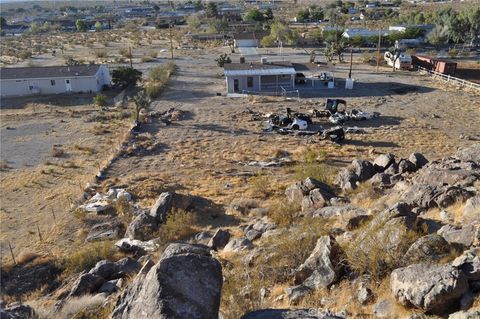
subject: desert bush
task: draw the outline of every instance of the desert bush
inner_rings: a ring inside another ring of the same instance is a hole
[[[106,96],[100,93],[97,93],[93,98],[93,103],[97,106],[101,106],[99,107],[106,106],[107,102],[106,100]]]
[[[132,55],[129,49],[125,48],[123,48],[118,51],[120,55],[124,57],[125,58],[131,58],[132,56]]]
[[[17,55],[17,57],[23,60],[24,60],[28,59],[32,57],[32,52],[27,50],[23,50],[25,51],[20,51]]]
[[[147,95],[151,98],[155,98],[159,96],[168,83],[169,78],[174,72],[176,67],[173,62],[169,62],[165,64],[154,68],[150,72],[148,76],[148,82],[145,88]]]
[[[95,49],[94,54],[97,58],[107,58],[107,52],[104,50],[96,50]]]
[[[450,58],[455,58],[457,57],[459,53],[457,49],[455,48],[450,49],[448,52],[448,56],[449,54]]]
[[[60,146],[54,145],[52,147],[50,155],[53,157],[62,157],[66,154],[65,153],[64,149]]]
[[[311,177],[316,179],[327,184],[331,184],[336,173],[336,169],[326,163],[326,156],[325,152],[321,151],[317,151],[312,149],[306,149],[300,156],[302,162],[294,166],[295,179],[299,180],[303,180],[308,177]]]
[[[174,240],[178,240],[190,236],[195,233],[195,228],[197,217],[194,213],[181,210],[175,210],[169,214],[165,223],[161,228],[161,236],[163,240],[169,242]]]
[[[148,56],[144,56],[141,59],[141,61],[142,63],[146,63],[155,61],[156,60]]]
[[[102,307],[104,302],[104,298],[100,296],[96,295],[83,295],[85,296],[75,297],[69,298],[65,303],[56,317],[60,319],[93,319],[93,318],[97,319],[108,318],[111,311],[111,307]],[[92,312],[96,312],[94,316]]]
[[[60,261],[60,267],[64,269],[66,273],[70,274],[74,273],[78,273],[82,271],[88,270],[94,266],[98,261],[106,259],[109,260],[114,259],[116,251],[112,242],[108,241],[88,243],[78,250],[69,255]]]
[[[362,55],[361,59],[363,63],[368,64],[375,62],[376,62],[376,58],[375,54],[367,51],[364,51],[362,54]]]
[[[149,56],[154,59],[158,57],[158,52],[154,50],[152,50],[148,52],[148,56]]]
[[[255,195],[259,195],[261,197],[267,197],[270,193],[271,192],[270,185],[271,187],[270,179],[268,176],[261,174],[257,174],[249,179],[248,183],[250,188],[254,193]]]
[[[301,207],[297,203],[293,203],[286,200],[282,198],[283,199],[272,202],[269,206],[268,211],[268,215],[277,225],[282,226],[287,226],[292,224],[296,219],[301,211]]]
[[[360,228],[357,232],[363,234],[350,243],[347,247],[343,247],[347,256],[348,263],[351,269],[359,274],[369,274],[374,280],[380,280],[391,273],[395,269],[403,266],[404,255],[413,242],[421,236],[414,231],[408,230],[405,226],[396,224],[388,225],[382,224],[372,228],[370,223]],[[395,248],[391,248],[390,237],[396,238]],[[379,233],[381,230],[382,236],[385,240],[380,240]]]

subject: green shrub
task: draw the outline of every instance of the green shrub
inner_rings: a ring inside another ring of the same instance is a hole
[[[303,180],[309,177],[314,178],[327,184],[331,184],[337,169],[325,163],[326,158],[326,154],[322,151],[317,151],[312,149],[308,149],[301,154],[301,162],[294,167],[295,179],[299,180]]]
[[[260,174],[257,175],[252,177],[251,177],[248,182],[250,188],[256,195],[260,195],[262,197],[267,197],[270,193],[271,192],[270,187],[271,186],[270,179],[268,176]]]
[[[95,49],[94,54],[97,58],[106,58],[107,56],[107,52],[104,50],[96,50]]]
[[[97,106],[106,106],[107,102],[106,101],[106,96],[100,93],[97,93],[93,98],[93,103]]]
[[[282,226],[287,226],[292,224],[298,216],[301,211],[301,207],[298,204],[290,202],[285,199],[281,199],[270,204],[268,211],[268,215],[277,225]]]
[[[195,233],[195,228],[197,217],[194,213],[181,210],[175,210],[169,214],[166,221],[164,225],[161,226],[161,236],[164,240],[169,242],[175,240],[183,239]]]

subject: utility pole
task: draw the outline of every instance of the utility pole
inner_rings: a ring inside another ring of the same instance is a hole
[[[129,54],[130,68],[133,68],[132,57],[132,49],[130,45],[129,50]]]
[[[171,58],[172,62],[174,60],[173,43],[172,27],[172,23],[169,23],[169,30],[170,44]]]
[[[376,71],[378,74],[379,70],[380,54],[381,37],[381,30],[379,30],[378,36],[377,53],[377,62]]]
[[[347,76],[351,79],[352,77],[352,72],[353,56],[353,50],[351,47],[350,62],[349,75]]]

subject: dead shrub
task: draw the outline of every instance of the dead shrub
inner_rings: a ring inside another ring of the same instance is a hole
[[[108,55],[106,51],[104,50],[95,50],[94,53],[95,57],[98,58],[107,58]]]
[[[315,178],[316,179],[327,184],[331,184],[336,173],[336,169],[326,163],[326,153],[320,149],[320,151],[310,148],[299,154],[300,160],[302,162],[294,166],[294,175],[297,180],[303,180],[309,177]]]
[[[109,241],[100,242],[88,243],[78,250],[70,255],[61,260],[59,266],[64,269],[67,274],[79,273],[80,272],[92,268],[98,261],[106,259],[110,260],[114,259],[116,252],[113,242]]]
[[[62,146],[54,145],[51,150],[50,156],[51,155],[53,157],[63,157],[65,154],[65,152]]]
[[[96,295],[83,295],[85,296],[75,297],[69,298],[61,309],[59,313],[57,318],[62,319],[74,319],[93,319],[93,318],[97,319],[108,318],[112,307],[102,307],[104,301],[103,297]],[[94,310],[95,314],[91,313]],[[108,314],[103,312],[108,311]]]
[[[190,236],[195,233],[196,229],[195,224],[196,226],[197,217],[194,213],[181,210],[174,210],[169,214],[165,223],[161,228],[161,236],[164,240],[169,242],[175,240],[179,240]]]

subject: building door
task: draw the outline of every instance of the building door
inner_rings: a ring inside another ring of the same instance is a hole
[[[239,81],[238,79],[234,79],[234,92],[239,92]]]
[[[65,82],[66,88],[66,92],[71,92],[72,90],[71,81],[70,79],[66,79]]]
[[[31,81],[29,81],[29,90],[32,92],[30,93],[36,94],[40,93],[40,91],[39,82],[35,80]]]

